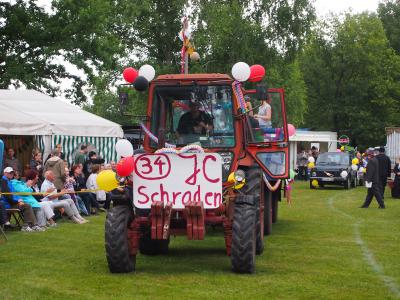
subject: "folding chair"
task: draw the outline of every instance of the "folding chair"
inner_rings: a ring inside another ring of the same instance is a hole
[[[24,219],[22,213],[19,209],[6,209],[7,214],[10,222],[14,219],[16,225],[20,228],[22,228],[22,226],[24,223]]]

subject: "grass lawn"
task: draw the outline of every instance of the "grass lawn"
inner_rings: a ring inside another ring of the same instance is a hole
[[[400,298],[400,200],[392,200],[387,190],[386,210],[378,210],[375,199],[369,209],[359,209],[367,190],[362,187],[348,191],[338,188],[311,190],[306,183],[295,183],[292,206],[282,201],[278,223],[274,224],[272,236],[267,237],[265,251],[256,261],[256,273],[252,275],[238,275],[230,272],[230,260],[224,253],[224,241],[221,231],[209,231],[205,241],[189,241],[184,237],[171,238],[170,255],[153,257],[137,255],[136,273],[119,275],[109,274],[104,251],[104,215],[90,218],[90,224],[76,225],[65,222],[43,233],[7,232],[9,242],[0,246],[0,299],[158,299],[162,298],[185,299],[393,299]]]

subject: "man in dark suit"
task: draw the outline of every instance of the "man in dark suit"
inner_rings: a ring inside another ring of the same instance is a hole
[[[364,204],[360,208],[368,208],[372,200],[373,196],[375,196],[380,208],[385,208],[380,189],[379,170],[379,163],[376,157],[374,157],[374,149],[370,147],[367,151],[368,158],[367,171],[364,178],[365,182],[372,183],[372,186],[368,188],[367,195]]]
[[[389,157],[385,155],[385,148],[380,146],[379,150],[379,154],[375,157],[378,161],[379,165],[379,172],[380,186],[380,190],[382,197],[383,200],[384,198],[384,193],[387,182],[387,178],[391,176],[391,161]]]

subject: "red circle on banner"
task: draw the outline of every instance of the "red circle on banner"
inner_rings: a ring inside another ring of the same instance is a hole
[[[133,83],[136,79],[138,76],[138,71],[135,69],[131,67],[127,67],[129,68],[124,69],[123,74],[124,79],[128,82],[131,83]]]
[[[262,80],[265,75],[265,69],[263,66],[256,64],[257,65],[252,65],[250,68],[250,76],[248,80],[248,81],[253,82],[258,82]]]
[[[134,170],[135,166],[134,162],[134,158],[131,156],[129,157],[125,157],[120,160],[116,166],[116,171],[119,176],[124,177],[129,176]]]

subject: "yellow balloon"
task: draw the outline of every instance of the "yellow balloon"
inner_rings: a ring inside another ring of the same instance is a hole
[[[228,177],[227,180],[228,183],[234,183],[235,182],[234,173],[235,172],[231,172]]]
[[[345,150],[345,147],[343,146],[341,146],[340,150],[343,151]]]
[[[363,173],[367,173],[365,172],[367,171],[365,167],[363,170]]]
[[[359,162],[358,158],[353,158],[352,160],[352,164],[353,164],[357,165]]]
[[[309,162],[307,166],[310,170],[311,169],[315,167],[315,163],[311,162]]]
[[[319,186],[318,181],[314,179],[314,181],[313,179],[311,183],[313,187],[318,187]]]
[[[98,186],[98,188],[107,192],[111,191],[119,186],[119,184],[116,178],[116,173],[111,170],[103,170],[97,175],[96,182]]]

